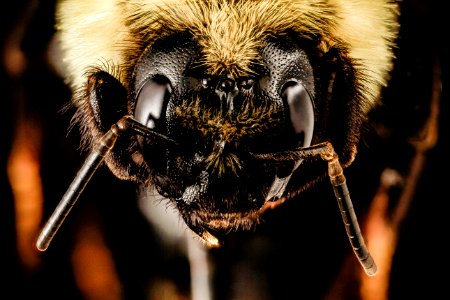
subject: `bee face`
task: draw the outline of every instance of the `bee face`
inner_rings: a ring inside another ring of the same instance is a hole
[[[255,161],[249,154],[279,151],[310,145],[313,137],[314,115],[312,96],[314,92],[314,75],[306,53],[301,49],[290,44],[268,41],[261,48],[255,60],[259,62],[249,75],[240,76],[226,71],[216,73],[200,64],[204,57],[204,52],[191,35],[183,34],[169,37],[157,43],[138,60],[135,71],[135,100],[132,106],[136,120],[177,142],[179,146],[174,149],[161,147],[141,138],[139,142],[140,151],[146,164],[156,178],[156,187],[161,194],[175,202],[187,222],[193,227],[205,227],[219,231],[228,231],[232,228],[252,226],[250,219],[265,202],[269,188],[277,175],[286,176],[294,169],[291,163],[276,166]]]
[[[122,176],[134,176],[135,180],[149,188],[154,187],[177,208],[188,226],[198,233],[206,230],[218,234],[235,230],[248,230],[259,224],[261,207],[268,201],[276,201],[285,193],[298,193],[320,174],[325,174],[324,165],[304,161],[271,163],[256,160],[251,154],[280,152],[342,137],[341,157],[350,156],[354,141],[348,127],[329,123],[354,118],[353,124],[359,125],[361,112],[357,102],[339,103],[339,97],[343,98],[353,92],[345,87],[337,91],[336,104],[330,101],[338,68],[335,61],[323,58],[319,65],[315,47],[308,42],[302,43],[286,34],[283,39],[268,37],[261,45],[248,67],[224,65],[214,69],[206,63],[206,50],[191,33],[180,32],[158,40],[144,51],[133,67],[131,83],[127,89],[109,74],[102,71],[92,74],[87,96],[96,121],[92,131],[101,132],[122,115],[129,113],[140,123],[176,142],[177,146],[171,146],[137,135],[122,142],[109,159],[114,171]],[[300,174],[300,179],[290,182],[293,173]],[[121,99],[111,102],[112,95],[123,95]],[[305,167],[316,171],[302,171]],[[346,80],[351,79],[350,75],[345,74]],[[334,108],[334,115],[328,112]],[[329,115],[335,116],[335,121]]]
[[[82,91],[74,97],[79,109],[76,115],[89,140],[94,141],[124,115],[132,115],[139,123],[175,142],[171,145],[138,135],[126,135],[106,159],[111,171],[120,178],[134,180],[149,188],[155,186],[158,192],[176,206],[187,225],[196,232],[211,231],[216,233],[253,228],[259,221],[261,207],[268,201],[273,201],[282,196],[296,195],[327,170],[320,163],[307,161],[270,163],[256,160],[253,154],[280,152],[327,141],[333,144],[343,164],[348,166],[354,158],[362,124],[369,106],[373,104],[390,68],[392,39],[395,34],[394,5],[386,5],[379,11],[362,6],[360,12],[345,11],[349,7],[336,0],[332,5],[319,1],[223,1],[184,1],[178,4],[153,1],[134,1],[118,4],[108,12],[110,18],[118,18],[109,39],[80,27],[68,13],[77,6],[65,0],[60,8],[60,28],[68,59],[74,89]],[[81,63],[77,61],[81,47],[70,44],[74,35],[87,39],[87,59]],[[362,25],[346,22],[346,17],[373,20],[373,26]],[[93,67],[91,62],[96,60],[103,57],[109,67]],[[380,59],[375,62],[373,51],[378,51]],[[91,12],[81,12],[88,22]],[[365,32],[367,43],[360,41]],[[89,70],[85,85],[85,69]],[[96,46],[102,40],[104,45]]]

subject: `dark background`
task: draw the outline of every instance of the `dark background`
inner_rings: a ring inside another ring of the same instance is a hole
[[[1,102],[0,153],[0,299],[113,299],[113,297],[91,297],[77,284],[73,256],[81,231],[92,226],[100,229],[104,246],[114,262],[115,270],[105,272],[115,277],[124,293],[123,299],[145,299],[148,281],[163,273],[178,283],[182,291],[188,289],[186,261],[181,257],[169,258],[139,211],[134,197],[135,187],[129,183],[119,181],[102,168],[94,178],[50,247],[45,253],[33,252],[33,239],[29,243],[32,260],[27,262],[18,248],[16,204],[7,171],[7,162],[13,153],[15,138],[23,124],[28,124],[25,138],[36,152],[43,192],[42,220],[46,219],[54,209],[81,164],[84,153],[79,149],[79,134],[76,128],[69,132],[72,109],[63,110],[71,94],[49,60],[49,48],[53,35],[54,1],[13,1],[0,12],[0,38],[2,58],[0,69]],[[436,93],[439,99],[438,136],[437,144],[425,153],[425,167],[421,173],[408,211],[398,230],[399,238],[393,259],[389,282],[389,300],[414,298],[439,299],[448,297],[449,268],[448,249],[448,190],[449,150],[448,47],[445,42],[448,36],[448,22],[438,1],[404,0],[401,7],[401,30],[396,53],[397,59],[390,86],[383,92],[383,105],[372,114],[357,160],[346,172],[356,209],[363,221],[377,189],[382,169],[391,168],[404,175],[408,173],[414,153],[411,141],[415,140],[430,114],[430,101]],[[289,204],[274,215],[251,237],[245,234],[231,238],[226,248],[210,253],[215,260],[218,299],[231,299],[229,293],[234,277],[243,267],[251,270],[253,278],[260,278],[268,299],[357,299],[358,279],[339,270],[345,269],[347,256],[352,256],[338,211],[328,185],[320,185],[317,190],[306,193],[304,201]],[[399,191],[393,190],[390,206],[395,207]]]

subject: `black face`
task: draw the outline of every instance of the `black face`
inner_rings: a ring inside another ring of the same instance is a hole
[[[317,55],[311,47],[303,47],[289,38],[267,40],[261,48],[249,75],[239,76],[227,72],[226,67],[215,73],[206,67],[202,50],[190,35],[182,33],[158,41],[144,51],[130,73],[130,83],[126,88],[105,71],[92,72],[88,85],[86,105],[78,114],[93,115],[89,130],[100,135],[125,114],[131,114],[141,124],[175,142],[176,146],[137,135],[122,139],[107,160],[111,169],[118,177],[131,178],[145,185],[154,186],[160,194],[174,203],[188,226],[201,236],[206,232],[218,235],[234,230],[249,230],[258,223],[261,209],[266,203],[275,201],[283,196],[295,195],[319,175],[326,174],[324,166],[301,160],[285,162],[270,163],[255,159],[253,154],[272,153],[308,146],[324,141],[332,142],[344,163],[351,160],[361,120],[351,65],[340,55]]]
[[[143,54],[136,66],[134,88],[137,95],[133,109],[136,120],[179,143],[179,147],[173,149],[163,147],[141,138],[139,142],[145,161],[155,176],[156,187],[160,194],[174,201],[187,224],[196,231],[200,229],[217,232],[233,229],[246,229],[253,224],[255,214],[268,199],[271,186],[277,177],[284,178],[293,172],[294,164],[290,162],[277,165],[262,163],[251,158],[250,153],[262,153],[275,152],[311,144],[314,125],[313,95],[314,91],[314,74],[306,53],[298,48],[275,42],[267,42],[260,52],[262,64],[255,66],[254,75],[238,77],[228,73],[214,74],[201,66],[202,53],[194,41],[187,36],[177,35],[158,42],[148,51]]]

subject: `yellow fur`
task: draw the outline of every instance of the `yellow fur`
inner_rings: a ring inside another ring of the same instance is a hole
[[[392,65],[394,40],[398,30],[397,20],[398,8],[391,0],[262,0],[258,1],[214,0],[210,1],[192,0],[132,0],[128,1],[96,0],[61,0],[58,6],[57,15],[57,26],[67,71],[67,80],[75,90],[81,88],[85,81],[84,74],[87,68],[105,63],[117,66],[120,71],[131,63],[127,55],[144,45],[149,45],[162,35],[187,30],[195,34],[204,52],[204,64],[213,71],[218,73],[226,71],[236,75],[245,75],[251,73],[250,64],[258,62],[258,48],[265,37],[279,34],[289,28],[306,37],[321,37],[321,47],[324,52],[333,47],[343,48],[347,51],[349,58],[356,62],[358,80],[362,85],[366,112],[377,102],[381,87],[386,85]],[[125,84],[124,73],[114,74]]]

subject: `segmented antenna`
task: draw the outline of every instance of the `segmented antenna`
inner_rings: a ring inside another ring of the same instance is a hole
[[[37,249],[41,251],[45,251],[49,245],[84,189],[108,153],[113,148],[118,137],[124,132],[130,129],[143,136],[152,139],[157,139],[163,141],[168,144],[176,145],[177,143],[165,136],[155,132],[135,120],[130,116],[125,116],[119,120],[116,124],[113,124],[108,132],[102,136],[98,143],[95,145],[53,213],[43,228],[37,240],[36,245]],[[309,147],[299,148],[291,151],[287,151],[265,154],[252,154],[252,156],[260,160],[283,161],[296,161],[320,155],[323,160],[328,161],[328,173],[339,207],[349,240],[354,252],[365,271],[367,275],[372,276],[376,273],[377,267],[365,243],[361,232],[350,196],[341,164],[339,162],[338,156],[329,142],[326,142]]]
[[[58,205],[43,228],[37,240],[36,245],[37,249],[44,252],[48,247],[67,216],[90,180],[108,153],[114,146],[116,141],[121,134],[127,130],[131,130],[145,137],[155,140],[163,141],[167,144],[175,144],[177,143],[165,136],[153,131],[132,118],[131,116],[125,116],[116,123],[111,126],[110,130],[100,138],[91,151],[66,192],[63,196]]]
[[[328,162],[328,173],[340,211],[350,243],[355,254],[367,275],[371,276],[375,275],[377,271],[377,267],[366,245],[359,226],[346,182],[346,179],[343,173],[343,169],[339,161],[338,156],[330,142],[324,142],[310,147],[298,148],[294,150],[263,154],[252,154],[252,156],[260,160],[279,161],[298,161],[306,158],[310,158],[315,156],[319,156],[324,160]]]

